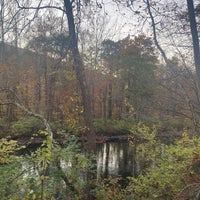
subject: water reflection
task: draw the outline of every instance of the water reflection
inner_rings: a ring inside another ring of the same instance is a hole
[[[134,151],[133,147],[128,144],[128,142],[111,142],[113,143],[109,143],[99,144],[97,147],[97,172],[105,177],[109,175],[116,176],[120,176],[125,177],[134,175],[134,165],[133,167],[134,161]]]
[[[137,169],[136,162],[134,154],[134,148],[127,142],[129,141],[124,141],[122,142],[109,142],[98,144],[97,145],[97,172],[98,174],[104,176],[102,177],[107,177],[108,175],[115,176],[127,177],[128,176],[133,176],[137,173]],[[29,153],[28,154],[38,148],[38,146],[34,145],[34,147],[29,148],[25,151],[24,149],[22,153],[23,155],[27,153]],[[66,168],[66,164],[61,163],[62,167]]]

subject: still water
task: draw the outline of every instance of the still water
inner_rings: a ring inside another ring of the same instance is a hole
[[[116,177],[122,177],[124,178],[128,176],[134,176],[136,169],[136,165],[135,161],[134,150],[132,146],[127,142],[129,141],[123,141],[119,142],[107,142],[99,144],[97,144],[97,152],[96,150],[97,156],[96,154],[97,162],[97,173],[103,177],[111,176]],[[26,153],[28,152],[28,154],[34,150],[35,150],[39,147],[35,146],[31,148],[28,148]],[[24,154],[24,152],[21,153]]]
[[[115,176],[119,176],[123,177],[132,176],[134,175],[134,150],[132,146],[127,142],[111,142],[109,143],[98,144],[97,147],[97,173],[104,176],[109,176],[107,175]]]

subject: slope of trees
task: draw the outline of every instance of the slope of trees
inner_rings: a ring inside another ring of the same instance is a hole
[[[86,70],[87,82],[91,83],[91,91],[93,104],[91,103],[94,118],[111,119],[121,119],[127,115],[136,115],[137,120],[139,120],[140,111],[142,115],[148,114],[144,110],[148,110],[147,102],[153,101],[154,93],[156,90],[156,78],[155,73],[157,65],[156,57],[153,52],[153,47],[150,39],[142,35],[133,39],[126,38],[117,42],[120,50],[112,55],[105,49],[103,53],[105,57],[104,63],[105,73],[100,70],[90,69]],[[77,86],[71,58],[58,64],[56,58],[47,56],[45,57],[44,53],[41,54],[29,51],[29,53],[35,60],[27,66],[19,68],[14,66],[9,68],[5,66],[1,66],[2,72],[2,83],[9,82],[8,88],[15,88],[19,99],[29,108],[34,111],[43,114],[49,121],[60,123],[67,127],[72,125],[66,122],[71,118],[72,123],[81,124],[81,113],[83,109],[81,103],[81,94]],[[26,55],[28,51],[24,51],[22,56],[25,60],[30,58]],[[13,114],[13,119],[18,119],[22,116]],[[44,38],[39,44],[45,43]],[[10,73],[10,78],[6,77]],[[111,61],[108,58],[112,56]],[[1,105],[5,108],[6,106]]]

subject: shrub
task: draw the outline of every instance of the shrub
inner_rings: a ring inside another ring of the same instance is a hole
[[[119,184],[119,179],[105,179],[98,184],[97,193],[97,199],[118,199],[151,200],[169,200],[174,199],[178,200],[183,199],[199,199],[200,197],[200,137],[196,138],[191,138],[184,132],[181,139],[175,141],[173,144],[169,145],[164,144],[156,139],[156,129],[145,125],[141,123],[131,129],[133,135],[130,139],[130,141],[136,150],[135,154],[136,166],[138,167],[139,175],[135,177],[128,177],[128,185],[126,188],[122,188]]]
[[[66,145],[61,148],[60,146],[55,144],[52,147],[47,133],[46,138],[37,150],[29,155],[15,156],[16,151],[18,150],[18,144],[14,141],[9,141],[5,139],[0,141],[0,156],[5,154],[6,157],[1,158],[0,169],[0,188],[1,200],[28,199],[41,199],[45,200],[54,199],[81,199],[85,194],[85,190],[87,181],[87,171],[92,165],[86,157],[81,151],[75,136],[71,136]]]
[[[130,121],[120,120],[107,120],[99,119],[95,119],[94,122],[95,131],[98,133],[118,134],[122,134],[129,133],[130,128],[134,125],[134,122]]]
[[[174,145],[170,145],[168,146],[156,141],[154,137],[148,137],[146,142],[142,143],[137,146],[137,156],[141,158],[141,157],[145,157],[146,161],[150,161],[149,164],[144,171],[144,173],[135,178],[130,178],[130,183],[127,189],[132,195],[132,199],[139,200],[151,200],[156,199],[171,200],[181,192],[188,185],[199,182],[200,168],[200,153],[200,138],[194,138],[190,139],[184,132],[182,139],[177,141]],[[195,167],[195,171],[194,168],[194,160],[197,161]]]
[[[15,122],[13,122],[11,126],[11,130],[13,135],[33,135],[31,134],[36,133],[40,130],[44,128],[41,121],[38,119],[34,117],[24,117]]]

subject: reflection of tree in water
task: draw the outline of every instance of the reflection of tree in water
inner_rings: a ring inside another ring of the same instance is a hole
[[[121,142],[123,143],[106,143],[98,146],[98,173],[103,176],[106,177],[110,175],[126,177],[134,174],[134,151],[132,147],[126,142]]]
[[[128,176],[132,176],[133,174],[133,159],[134,155],[133,154],[133,150],[129,145],[128,143],[120,143],[118,149],[122,151],[122,156],[119,156],[119,163],[118,161],[119,165],[118,174],[120,175],[124,178]]]
[[[104,175],[106,178],[109,174],[109,165],[110,151],[110,144],[108,143],[105,144],[106,149],[106,153],[105,164],[105,170]]]
[[[116,144],[117,146],[117,161],[118,175],[122,175],[120,176],[125,177],[128,175],[128,171],[130,171],[131,170],[128,165],[129,160],[128,159],[128,150],[129,148],[128,143],[118,143]]]

